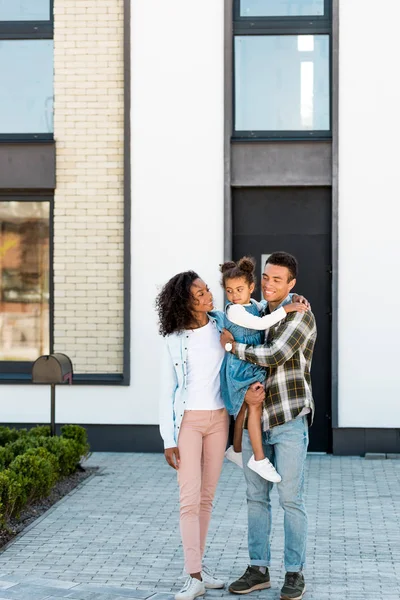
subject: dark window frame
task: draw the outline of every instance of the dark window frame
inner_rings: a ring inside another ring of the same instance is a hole
[[[233,88],[232,98],[233,124],[232,141],[260,141],[283,140],[287,141],[306,140],[328,140],[332,138],[332,104],[331,100],[332,78],[332,0],[324,0],[324,15],[318,16],[279,16],[267,17],[269,16],[251,17],[240,16],[240,0],[233,0],[233,43],[232,81]],[[329,114],[330,129],[321,131],[315,130],[306,131],[302,130],[269,130],[235,130],[236,103],[235,58],[235,36],[255,36],[257,35],[263,36],[324,35],[329,36],[329,81],[330,91]]]
[[[0,21],[0,40],[52,40],[54,36],[54,0],[49,0],[50,10],[50,19],[43,21]],[[27,141],[52,141],[54,137],[53,133],[29,133],[25,134],[21,133],[15,134],[0,132],[0,141],[26,142]]]
[[[41,193],[35,191],[34,193],[20,194],[22,193],[14,194],[8,193],[0,194],[0,202],[44,202],[49,203],[49,344],[50,352],[53,352],[54,342],[54,239],[54,193],[50,192],[45,192]],[[16,383],[31,382],[31,373],[33,361],[0,361],[0,383]]]

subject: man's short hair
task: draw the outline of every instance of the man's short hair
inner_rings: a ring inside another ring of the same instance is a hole
[[[285,267],[289,270],[289,281],[297,278],[298,272],[298,263],[296,258],[292,255],[286,252],[279,251],[281,252],[275,252],[270,255],[266,262],[266,266],[268,264]]]

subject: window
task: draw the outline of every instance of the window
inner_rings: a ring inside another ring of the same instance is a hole
[[[0,71],[2,75],[2,90],[0,96],[0,140],[37,139],[53,139],[53,0],[0,0]]]
[[[50,20],[50,4],[49,0],[0,0],[0,21],[46,21]]]
[[[0,361],[1,373],[30,372],[30,365],[39,355],[49,353],[50,339],[50,202],[45,200],[6,200],[0,198]]]
[[[329,0],[236,0],[234,15],[234,138],[251,139],[322,139],[331,137],[330,112],[330,57],[331,9]]]
[[[324,0],[240,0],[240,16],[245,17],[258,17],[262,16],[269,17],[304,16],[319,16],[324,15]]]

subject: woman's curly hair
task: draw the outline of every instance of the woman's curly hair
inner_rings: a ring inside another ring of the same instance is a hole
[[[193,271],[187,271],[178,274],[171,278],[164,286],[156,299],[156,309],[159,319],[159,333],[164,336],[190,328],[193,323],[193,315],[190,306],[193,300],[191,292],[191,287],[194,281],[199,278],[199,275]]]

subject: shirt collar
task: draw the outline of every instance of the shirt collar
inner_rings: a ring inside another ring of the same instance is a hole
[[[292,299],[292,295],[290,294],[288,294],[288,295],[274,310],[276,310],[284,306],[289,303],[291,303]],[[266,304],[266,308],[268,309],[268,301]],[[271,311],[273,312],[275,311]]]

